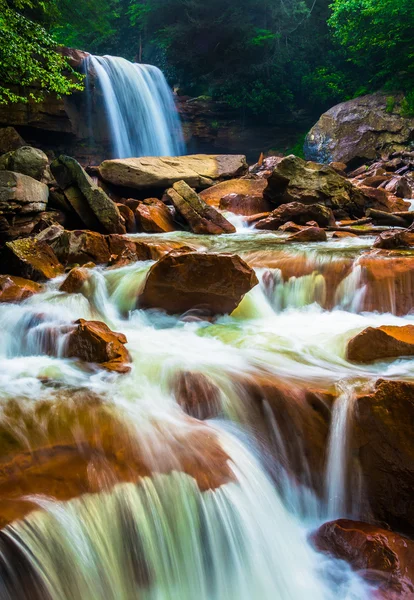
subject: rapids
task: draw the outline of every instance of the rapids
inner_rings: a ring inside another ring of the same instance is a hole
[[[362,600],[371,596],[367,586],[341,562],[318,555],[307,540],[308,533],[327,519],[348,516],[362,518],[367,511],[362,482],[348,455],[348,438],[352,424],[352,400],[356,390],[368,389],[378,376],[413,380],[413,360],[404,359],[366,365],[353,365],[344,358],[347,340],[367,326],[414,323],[414,316],[364,311],[366,285],[359,262],[373,239],[357,238],[286,247],[280,234],[254,233],[239,226],[237,234],[211,237],[180,233],[157,236],[164,241],[181,239],[201,250],[237,252],[256,268],[260,281],[231,315],[219,318],[212,323],[192,315],[174,317],[138,308],[135,300],[152,262],[137,263],[116,269],[95,268],[79,294],[68,295],[57,290],[62,278],[50,282],[45,291],[17,305],[0,303],[0,378],[2,462],[0,485],[2,531],[0,539],[0,598],[6,600],[136,600],[190,600]],[[68,324],[79,318],[101,320],[126,335],[132,360],[131,374],[119,375],[79,364],[76,360],[59,358]],[[286,435],[286,417],[305,393],[321,398],[318,410],[331,422],[321,482],[315,484],[314,466],[306,448],[306,435]],[[218,391],[218,406],[203,423],[184,413],[174,393],[174,381],[182,372],[206,375]],[[39,469],[46,454],[65,448],[69,458],[44,475]],[[11,489],[4,474],[13,469],[13,456],[23,455],[25,476]],[[277,382],[279,411],[260,390],[254,403],[252,390],[270,382]],[[139,465],[140,477],[132,473],[131,465]],[[70,482],[62,492],[58,485],[66,479]],[[225,468],[220,458],[223,451],[228,458]]]

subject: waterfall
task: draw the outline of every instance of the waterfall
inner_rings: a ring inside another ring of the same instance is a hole
[[[87,75],[88,105],[91,111],[93,103],[89,96],[94,92],[92,83],[94,79],[90,73],[96,74],[97,88],[102,92],[108,129],[111,137],[113,158],[122,158],[148,156],[177,156],[185,153],[185,149],[180,121],[174,102],[172,93],[162,72],[155,66],[132,63],[123,58],[110,56],[88,56],[85,66]]]

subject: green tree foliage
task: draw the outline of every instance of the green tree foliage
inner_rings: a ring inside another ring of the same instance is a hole
[[[48,3],[37,0],[0,0],[0,103],[17,102],[26,102],[30,100],[39,101],[48,93],[53,92],[59,95],[69,94],[73,91],[82,87],[78,78],[70,68],[66,59],[56,51],[56,43],[46,30],[44,25],[49,21]]]

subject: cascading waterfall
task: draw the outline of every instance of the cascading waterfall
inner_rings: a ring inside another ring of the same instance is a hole
[[[122,158],[148,156],[177,156],[185,153],[185,149],[180,121],[170,89],[162,72],[155,66],[132,63],[123,58],[110,56],[90,56],[84,61],[87,74],[88,104],[92,107],[90,96],[93,90],[92,81],[96,78],[97,86],[102,92],[114,158]]]

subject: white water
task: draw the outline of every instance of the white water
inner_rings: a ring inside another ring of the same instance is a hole
[[[109,126],[114,158],[122,158],[146,156],[176,156],[184,154],[185,150],[180,121],[174,102],[173,96],[162,72],[156,66],[132,63],[123,58],[110,56],[91,56],[86,59],[86,69],[88,73],[91,69],[96,75],[98,85],[102,92],[106,111],[105,117]],[[92,92],[90,74],[87,79],[90,95]],[[92,106],[91,99],[88,106]]]

